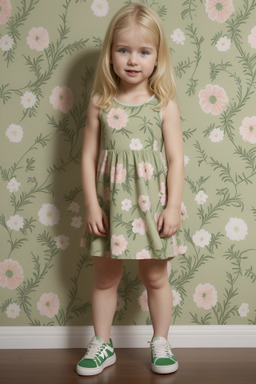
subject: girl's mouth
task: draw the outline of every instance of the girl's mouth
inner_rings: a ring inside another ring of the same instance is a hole
[[[140,71],[130,70],[125,70],[127,74],[132,76],[133,74],[133,76],[139,73],[140,73]]]

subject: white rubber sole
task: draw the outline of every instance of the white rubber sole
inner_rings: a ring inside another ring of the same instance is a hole
[[[163,374],[167,374],[172,373],[177,371],[179,366],[177,361],[176,363],[168,366],[156,366],[153,364],[151,364],[151,368],[154,373]]]
[[[84,376],[91,376],[99,374],[107,367],[113,365],[116,361],[116,354],[114,354],[114,355],[107,359],[100,367],[92,368],[86,368],[80,367],[78,364],[76,367],[76,371],[79,375]]]

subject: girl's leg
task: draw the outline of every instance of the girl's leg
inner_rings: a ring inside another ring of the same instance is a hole
[[[139,260],[139,270],[141,279],[147,290],[148,298],[148,302],[154,333],[153,337],[163,337],[168,340],[168,333],[171,321],[172,313],[172,291],[168,279],[167,260]]]
[[[117,304],[117,289],[121,279],[123,267],[122,260],[114,260],[109,258],[93,256],[94,274],[94,282],[92,296],[92,312],[95,335],[102,337],[105,342],[109,342],[111,327]]]

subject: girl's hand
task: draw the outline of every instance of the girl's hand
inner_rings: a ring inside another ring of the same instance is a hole
[[[85,224],[85,229],[89,231],[92,235],[100,237],[106,237],[108,236],[109,228],[109,221],[107,216],[100,206],[92,206],[94,207],[89,207],[87,208]]]
[[[181,219],[180,216],[180,210],[176,208],[165,208],[160,215],[158,219],[157,225],[157,229],[161,238],[163,238],[171,236],[175,234],[179,228]]]

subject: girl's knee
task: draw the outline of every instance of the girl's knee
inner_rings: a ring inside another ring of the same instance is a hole
[[[104,259],[96,259],[94,262],[94,287],[97,289],[104,290],[113,289],[117,289],[118,286],[120,282],[122,275],[122,268],[123,270],[122,262],[118,261],[108,260]]]
[[[169,284],[168,279],[167,269],[163,262],[161,266],[159,265],[151,265],[153,266],[143,264],[141,263],[139,267],[139,271],[141,280],[147,289],[160,289],[167,284]]]

